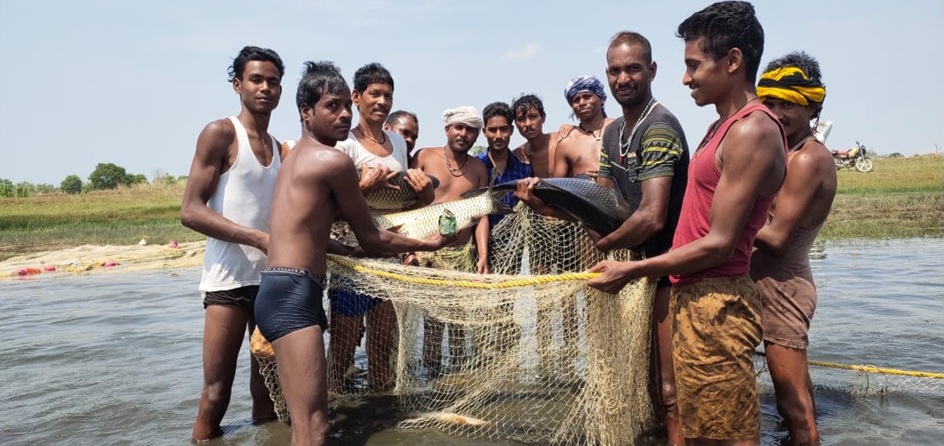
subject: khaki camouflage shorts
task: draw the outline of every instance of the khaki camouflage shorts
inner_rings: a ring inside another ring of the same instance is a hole
[[[676,374],[678,403],[683,433],[686,438],[701,438],[717,440],[744,440],[758,437],[760,429],[760,409],[753,360],[754,349],[761,342],[762,330],[761,303],[759,293],[748,276],[741,277],[711,278],[688,285],[673,286],[671,304],[675,315],[673,329],[673,356]]]

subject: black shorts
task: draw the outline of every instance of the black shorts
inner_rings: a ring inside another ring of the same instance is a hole
[[[271,268],[262,272],[262,278],[254,312],[257,325],[263,335],[270,343],[294,331],[316,325],[320,326],[323,332],[327,327],[327,318],[322,304],[325,282],[323,276],[314,276],[304,269],[280,268]]]
[[[210,305],[229,305],[236,306],[252,311],[260,286],[254,285],[227,290],[215,291],[208,291],[204,293],[203,305],[205,309]]]

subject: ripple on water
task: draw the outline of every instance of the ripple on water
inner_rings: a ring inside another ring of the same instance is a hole
[[[0,340],[0,358],[4,358],[0,373],[0,441],[3,445],[56,444],[122,445],[126,444],[185,445],[190,434],[201,384],[202,303],[196,290],[199,269],[173,272],[112,273],[74,277],[47,277],[0,284]],[[941,238],[897,241],[825,243],[811,264],[821,294],[812,327],[810,359],[944,372],[944,266],[937,253],[944,252]],[[882,384],[881,377],[831,369],[812,368],[821,429],[825,445],[889,445],[938,444],[944,423],[944,389],[890,391],[885,394],[859,392],[867,378],[872,388]],[[452,438],[433,431],[403,431],[392,428],[399,417],[391,402],[373,401],[335,412],[336,444],[379,445],[515,445],[519,443]],[[238,446],[288,444],[290,428],[278,422],[256,427],[249,422],[248,361],[245,345],[228,414],[224,421],[225,438],[212,444]],[[762,378],[764,445],[776,445],[787,434],[776,413],[771,388]]]

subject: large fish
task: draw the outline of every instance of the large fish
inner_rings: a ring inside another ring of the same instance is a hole
[[[629,217],[634,210],[615,190],[600,185],[587,179],[579,178],[544,178],[533,187],[533,194],[546,204],[561,210],[574,218],[586,227],[604,236],[609,234],[621,226]],[[492,188],[496,190],[515,190],[518,181],[499,184]]]
[[[480,189],[459,200],[434,204],[415,210],[384,214],[377,214],[373,216],[374,223],[381,229],[394,230],[403,235],[417,239],[426,239],[440,232],[441,222],[444,215],[454,219],[454,230],[459,231],[475,224],[483,216],[494,214],[506,214],[514,211],[499,200],[511,191],[506,189],[501,191],[485,189]]]
[[[398,187],[397,189],[392,189],[384,187],[379,187],[369,192],[364,196],[370,209],[381,211],[389,211],[405,209],[415,205],[420,199],[415,192],[405,180],[406,174],[401,172],[388,182]],[[427,175],[434,189],[439,186],[439,180],[433,176]],[[360,177],[360,170],[358,174]]]

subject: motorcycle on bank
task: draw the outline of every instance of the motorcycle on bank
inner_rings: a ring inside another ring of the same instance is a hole
[[[873,168],[873,162],[867,155],[866,147],[856,140],[856,146],[846,151],[832,151],[832,153],[837,171],[846,168],[854,168],[860,172],[870,172]]]

